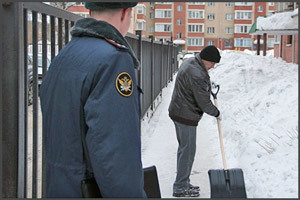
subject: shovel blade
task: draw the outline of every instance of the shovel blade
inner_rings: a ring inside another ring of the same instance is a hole
[[[236,168],[232,169],[226,169],[228,170],[220,169],[212,169],[208,171],[210,183],[211,191],[211,198],[247,198],[246,193],[244,180],[243,173],[242,169]]]

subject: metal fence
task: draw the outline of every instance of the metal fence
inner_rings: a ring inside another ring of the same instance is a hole
[[[45,191],[43,175],[45,171],[44,166],[42,124],[42,120],[39,101],[39,85],[47,71],[48,64],[69,41],[71,37],[69,33],[70,28],[74,25],[74,22],[82,17],[54,7],[41,3],[25,2],[27,3],[9,3],[0,3],[0,14],[2,23],[1,32],[0,30],[2,45],[0,49],[1,63],[0,72],[2,79],[0,83],[1,123],[3,151],[2,152],[2,162],[3,166],[2,175],[2,196],[7,198],[11,197],[28,198],[35,198],[44,197]],[[176,59],[178,48],[171,43],[156,42],[151,39],[144,39],[139,35],[128,34],[126,38],[131,45],[141,63],[141,68],[136,73],[139,85],[143,91],[141,98],[142,116],[146,115],[150,111],[154,111],[157,106],[153,103],[161,94],[162,90],[171,80],[178,67]]]

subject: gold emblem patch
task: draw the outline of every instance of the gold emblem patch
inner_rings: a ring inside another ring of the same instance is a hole
[[[116,79],[116,88],[119,93],[123,96],[128,97],[132,95],[133,91],[133,85],[132,80],[130,76],[127,72],[123,72],[119,74]]]

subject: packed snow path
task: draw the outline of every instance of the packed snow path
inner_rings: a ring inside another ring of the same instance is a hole
[[[221,85],[218,100],[219,107],[222,114],[222,119],[221,123],[224,140],[225,152],[228,168],[243,168],[248,198],[298,198],[298,192],[298,66],[270,56],[262,56],[248,55],[254,52],[240,52],[228,51],[221,53],[222,59],[218,66],[210,72],[211,80]],[[172,186],[176,176],[176,155],[178,146],[173,122],[168,116],[168,109],[175,81],[172,81],[163,91],[160,105],[154,113],[152,118],[145,118],[142,122],[142,158],[144,167],[153,165],[157,167],[162,198],[172,198]],[[201,189],[199,198],[210,198],[210,189],[208,173],[208,169],[223,169],[216,119],[205,114],[197,127],[197,150],[190,179],[192,184],[199,185]]]

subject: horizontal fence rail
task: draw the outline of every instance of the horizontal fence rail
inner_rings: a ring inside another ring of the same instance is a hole
[[[1,114],[5,112],[7,116],[3,121],[3,141],[4,145],[3,152],[3,185],[2,196],[7,198],[11,197],[28,198],[38,198],[45,197],[45,162],[42,127],[42,119],[40,107],[39,92],[39,87],[48,70],[50,63],[59,52],[71,39],[70,30],[76,20],[81,19],[82,17],[66,11],[51,6],[43,3],[31,2],[19,3],[0,3],[0,12],[2,21],[3,39],[3,61],[3,86],[1,85],[2,94],[8,94],[3,96],[1,103],[4,109]],[[141,98],[142,116],[148,116],[149,113],[153,113],[157,105],[155,101],[162,96],[162,90],[172,79],[174,74],[178,69],[178,64],[176,59],[178,52],[178,47],[171,43],[165,43],[161,41],[154,41],[152,38],[148,39],[141,37],[141,32],[137,30],[136,35],[132,34],[127,34],[126,39],[128,41],[140,62],[140,69],[135,71],[138,83],[143,92]],[[10,47],[6,52],[5,47]]]

